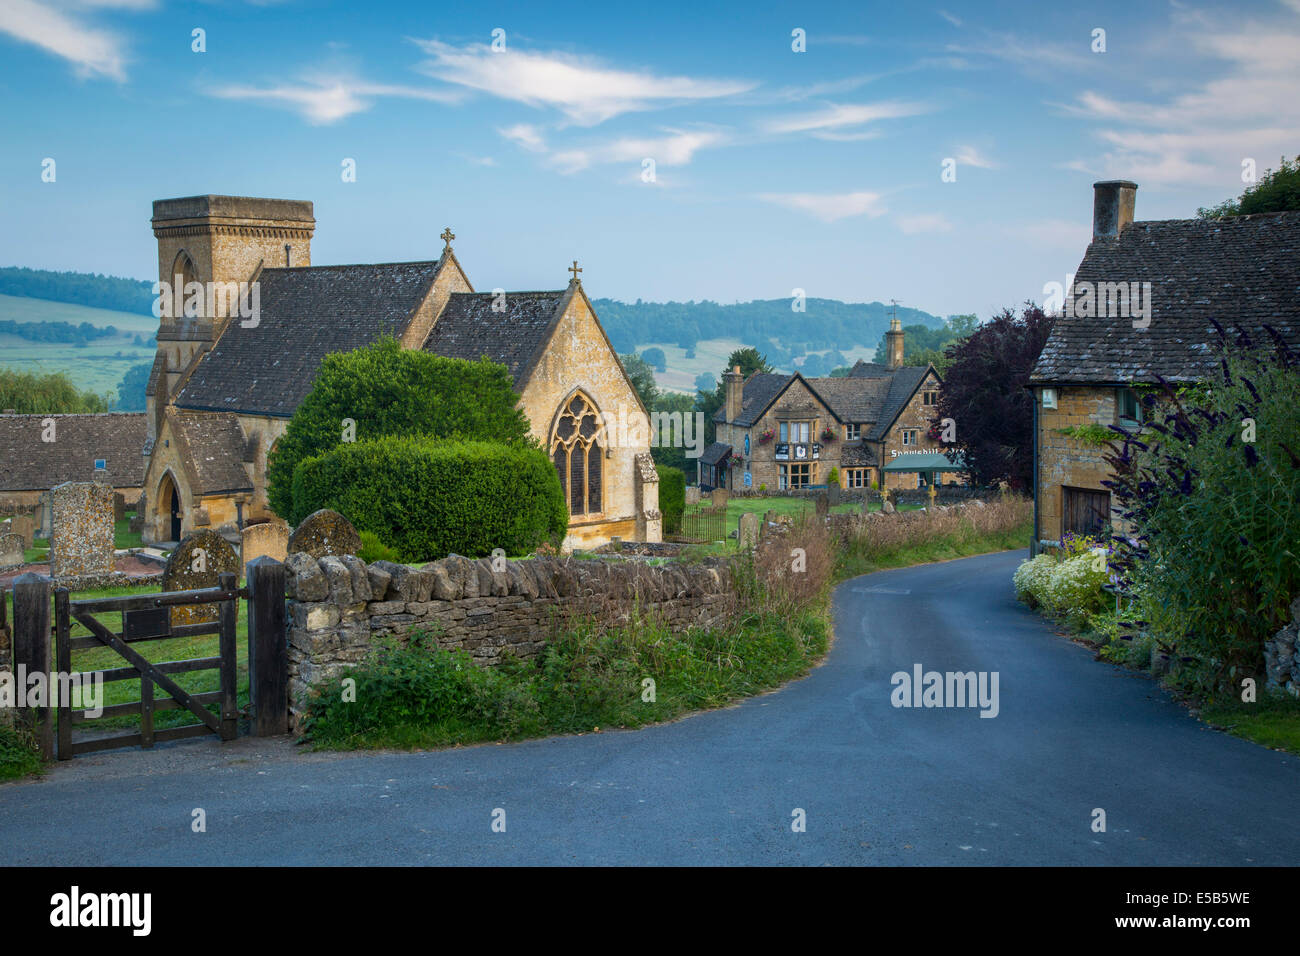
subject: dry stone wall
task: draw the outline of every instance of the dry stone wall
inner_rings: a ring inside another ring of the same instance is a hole
[[[418,569],[381,560],[367,565],[354,555],[315,557],[298,551],[288,557],[286,575],[291,722],[296,729],[310,686],[321,681],[338,679],[345,668],[364,660],[378,638],[391,637],[402,643],[414,632],[427,632],[439,649],[464,649],[481,665],[495,665],[505,657],[536,657],[558,625],[586,618],[605,628],[626,625],[637,616],[659,620],[675,631],[719,623],[735,603],[726,563],[651,566],[639,560],[586,560],[570,558],[535,558],[513,561],[474,560],[454,555]]]

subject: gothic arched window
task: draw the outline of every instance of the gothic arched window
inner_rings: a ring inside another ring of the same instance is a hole
[[[579,393],[570,398],[558,415],[551,439],[551,453],[572,515],[594,514],[602,511],[603,469],[603,450],[600,443],[599,414],[594,405],[585,395]]]

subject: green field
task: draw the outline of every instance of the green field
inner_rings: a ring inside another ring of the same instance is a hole
[[[98,327],[113,326],[119,330],[119,336],[96,340],[81,349],[70,344],[33,342],[16,336],[0,334],[0,366],[40,374],[64,371],[80,390],[117,397],[117,387],[132,365],[154,361],[154,349],[135,346],[133,339],[138,333],[148,339],[157,329],[158,320],[151,316],[112,311],[38,299],[0,295],[0,319],[21,322],[65,322],[78,325],[87,322]]]

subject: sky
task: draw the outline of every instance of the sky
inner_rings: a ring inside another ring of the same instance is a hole
[[[561,289],[576,258],[591,298],[732,302],[804,294],[855,302],[892,300],[937,314],[974,312],[982,318],[1043,293],[1078,265],[1090,236],[1093,181],[1118,177],[1138,182],[1137,219],[1186,218],[1243,190],[1244,178],[1300,151],[1300,2],[903,3],[447,4],[383,2],[95,0],[0,0],[0,264],[155,279],[156,248],[149,224],[153,199],[212,193],[312,200],[315,206],[314,264],[436,259],[444,226],[453,228],[457,255],[477,289]]]

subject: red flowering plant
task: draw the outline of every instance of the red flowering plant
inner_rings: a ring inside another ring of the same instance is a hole
[[[738,466],[742,464],[744,460],[744,456],[734,451],[730,457],[731,464]]]
[[[761,444],[765,444],[772,441],[775,437],[775,432],[772,428],[768,428],[759,434],[758,441]]]
[[[832,442],[836,440],[836,435],[832,427],[828,425],[823,428],[820,437],[823,442]]]

